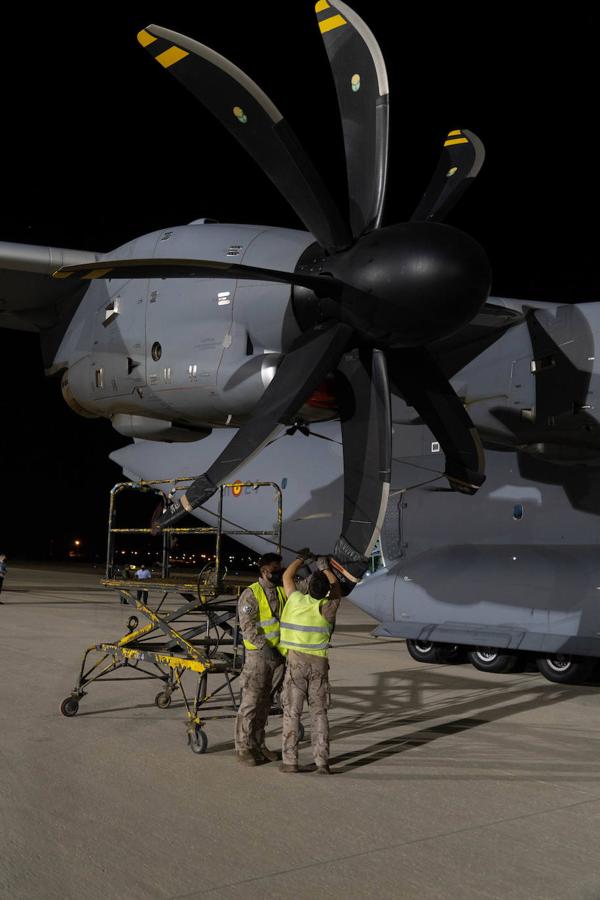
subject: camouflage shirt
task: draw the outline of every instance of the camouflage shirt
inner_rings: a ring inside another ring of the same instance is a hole
[[[342,598],[341,597],[330,597],[321,605],[321,613],[326,620],[333,626],[335,623],[337,612]]]

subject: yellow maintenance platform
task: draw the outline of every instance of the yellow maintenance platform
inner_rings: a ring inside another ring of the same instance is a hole
[[[151,535],[150,527],[116,528],[118,499],[128,492],[154,493],[167,503],[165,487],[170,486],[170,497],[186,487],[194,477],[183,476],[169,481],[119,482],[111,491],[108,528],[107,564],[103,586],[118,593],[121,602],[136,608],[137,614],[130,617],[126,634],[115,640],[97,642],[85,650],[78,678],[72,692],[61,704],[61,713],[69,718],[77,714],[81,699],[88,693],[90,685],[105,680],[127,682],[131,677],[158,680],[161,688],[155,697],[155,704],[162,709],[169,707],[173,693],[180,689],[185,705],[187,740],[193,752],[204,753],[208,744],[201,707],[224,689],[228,692],[233,709],[237,708],[233,684],[243,668],[244,650],[238,623],[237,604],[240,593],[256,576],[228,575],[222,561],[222,536],[259,535],[280,552],[282,519],[282,494],[278,485],[271,482],[238,482],[219,487],[218,507],[215,526],[164,529],[162,533],[162,561],[160,577],[134,582],[123,575],[116,563],[116,546],[119,535]],[[270,530],[249,532],[236,526],[222,514],[226,489],[248,487],[255,490],[272,489],[277,518]],[[170,550],[173,535],[213,535],[215,539],[215,565],[206,567],[195,577],[170,577]],[[193,690],[186,692],[183,681],[188,672],[196,680]],[[140,626],[140,615],[146,621]]]

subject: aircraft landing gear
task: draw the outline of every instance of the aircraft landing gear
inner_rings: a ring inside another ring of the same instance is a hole
[[[520,654],[508,653],[501,652],[498,648],[490,647],[477,647],[473,651],[469,651],[467,655],[469,662],[477,669],[481,671],[487,672],[507,674],[524,670],[526,662],[526,658]]]
[[[459,645],[448,644],[422,640],[416,640],[406,639],[406,646],[409,653],[415,661],[427,663],[448,664],[460,664],[466,662],[466,657],[464,649]]]
[[[596,662],[593,658],[578,657],[564,654],[556,654],[543,657],[538,657],[536,661],[539,672],[547,679],[552,682],[562,684],[575,684],[584,682],[590,678]]]

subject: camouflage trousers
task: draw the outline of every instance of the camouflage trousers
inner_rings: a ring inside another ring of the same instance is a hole
[[[235,733],[235,745],[236,751],[247,749],[251,750],[264,745],[265,739],[265,730],[271,705],[271,693],[283,675],[285,659],[278,652],[269,647],[262,650],[246,651],[245,663],[240,678],[242,697],[236,718]]]
[[[312,749],[314,761],[318,765],[327,765],[329,758],[329,727],[327,711],[330,706],[330,692],[328,675],[329,665],[327,658],[291,651],[287,657],[287,665],[282,694],[283,715],[282,758],[284,764],[292,765],[297,763],[298,759],[299,726],[305,699],[308,703],[310,712]]]

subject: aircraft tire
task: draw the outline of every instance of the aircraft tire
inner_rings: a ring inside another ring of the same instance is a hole
[[[554,683],[567,684],[575,684],[584,682],[589,679],[597,661],[592,658],[571,656],[566,654],[555,654],[542,657],[538,657],[536,661],[539,672],[548,680]]]
[[[526,663],[526,658],[517,653],[502,653],[499,649],[492,647],[485,647],[481,646],[467,653],[467,657],[470,663],[477,669],[481,671],[495,673],[507,674],[523,670]]]
[[[415,661],[426,663],[450,664],[454,663],[457,664],[465,661],[464,650],[458,645],[454,645],[428,641],[407,639],[406,644],[408,652]]]

